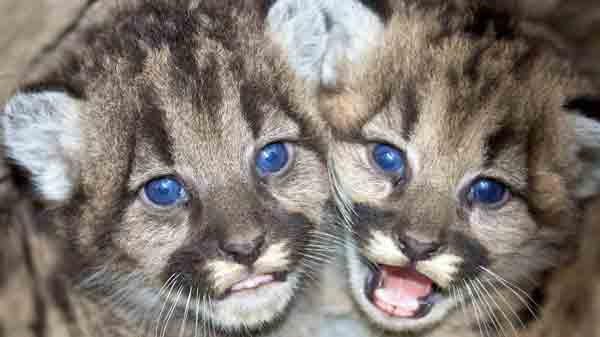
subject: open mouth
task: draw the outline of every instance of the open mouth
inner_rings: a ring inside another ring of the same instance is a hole
[[[286,281],[287,277],[287,272],[276,272],[278,273],[260,274],[255,274],[251,275],[244,279],[234,284],[223,294],[223,298],[233,294],[238,293],[249,291],[263,287],[269,285],[277,283],[282,283]]]
[[[403,318],[416,319],[424,317],[430,312],[434,305],[444,298],[439,287],[427,276],[419,272],[412,266],[401,267],[379,264],[376,268],[372,268],[366,280],[365,287],[365,294],[372,304],[380,310],[390,316]]]

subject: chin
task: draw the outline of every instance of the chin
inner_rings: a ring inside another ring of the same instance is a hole
[[[188,303],[187,298],[178,300],[177,304],[179,311],[184,313],[187,306],[190,312],[187,316],[188,320],[194,321],[197,312],[202,320],[210,322],[211,326],[226,332],[244,332],[261,330],[270,326],[278,321],[286,312],[292,303],[300,281],[300,274],[296,272],[291,272],[286,275],[282,275],[264,283],[257,282],[238,289],[230,289],[221,296],[209,300],[201,297],[195,297]]]
[[[422,291],[421,296],[416,296],[407,301],[403,306],[393,304],[381,295],[381,286],[383,282],[381,269],[390,268],[399,269],[401,268],[381,265],[376,268],[369,266],[376,263],[370,262],[348,244],[346,251],[350,286],[353,299],[364,314],[372,323],[384,330],[394,332],[415,332],[431,328],[442,322],[458,305],[457,301],[439,286],[425,275],[414,271],[409,272],[415,275],[430,280],[427,289]]]

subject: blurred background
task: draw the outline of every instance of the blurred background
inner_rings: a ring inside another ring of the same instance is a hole
[[[28,66],[38,54],[46,49],[51,49],[57,40],[71,28],[84,11],[92,2],[87,0],[0,0],[0,102],[4,101],[22,77],[27,71]]]

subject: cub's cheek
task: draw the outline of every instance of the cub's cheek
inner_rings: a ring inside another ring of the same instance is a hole
[[[522,244],[534,237],[537,230],[537,226],[535,222],[528,214],[527,207],[523,204],[515,202],[511,202],[501,209],[493,210],[474,209],[469,217],[470,227],[476,238],[484,246],[492,252],[496,254],[509,254],[519,249]]]
[[[125,257],[135,261],[144,268],[144,273],[148,275],[159,275],[165,268],[168,265],[169,257],[181,247],[182,247],[190,235],[190,227],[184,223],[176,226],[166,224],[158,219],[152,219],[149,217],[131,217],[125,216],[118,232],[114,233],[113,240],[116,246],[115,253],[123,253]]]

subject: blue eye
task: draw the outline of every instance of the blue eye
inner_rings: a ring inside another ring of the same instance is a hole
[[[403,176],[405,169],[405,164],[403,156],[400,150],[392,146],[385,144],[380,143],[375,145],[372,152],[372,156],[374,161],[383,171],[388,172],[396,172]]]
[[[503,184],[495,180],[486,178],[482,178],[474,182],[469,189],[468,198],[471,203],[477,203],[487,205],[496,205],[501,203],[507,199],[508,195],[508,191],[507,187]]]
[[[173,177],[166,176],[164,177],[157,178],[145,183],[144,190],[146,196],[149,201],[159,206],[171,206],[182,200],[187,195],[182,185]]]
[[[275,142],[277,143],[272,143],[265,146],[260,150],[256,156],[256,165],[258,172],[262,175],[266,175],[276,173],[283,169],[288,162],[289,158],[289,154],[286,145],[280,142]]]

